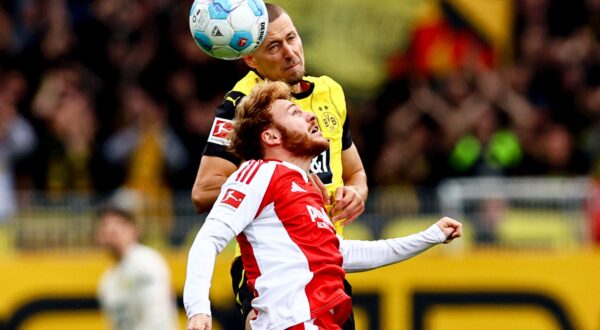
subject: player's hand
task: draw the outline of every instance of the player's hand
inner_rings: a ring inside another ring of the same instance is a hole
[[[317,174],[311,173],[309,175],[309,181],[310,179],[312,185],[319,190],[322,195],[324,204],[327,205],[331,204],[330,199],[330,197],[327,190],[325,186],[318,176]]]
[[[187,328],[185,329],[190,330],[211,330],[212,328],[212,323],[211,316],[210,316],[206,314],[200,313],[191,317],[188,321]]]
[[[345,225],[353,221],[365,211],[365,202],[356,189],[352,186],[338,187],[334,195],[333,206],[331,213],[333,222],[342,221],[342,224]]]
[[[442,243],[446,244],[450,243],[454,239],[462,236],[462,224],[458,221],[448,217],[444,217],[439,220],[436,223],[441,230],[442,230],[446,237],[446,240]]]
[[[251,330],[250,321],[256,318],[257,316],[257,315],[254,309],[251,309],[249,313],[246,318],[245,323],[245,330]]]

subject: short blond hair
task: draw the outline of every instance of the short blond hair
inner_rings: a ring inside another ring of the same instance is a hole
[[[272,115],[270,111],[273,102],[280,99],[287,100],[291,100],[291,91],[289,86],[285,83],[277,81],[266,81],[258,84],[253,88],[249,95],[245,96],[237,106],[234,122],[234,128],[230,138],[230,150],[237,156],[244,160],[256,159],[260,159],[264,157],[264,151],[261,142],[261,133],[272,124]]]

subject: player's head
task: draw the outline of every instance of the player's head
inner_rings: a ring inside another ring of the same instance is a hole
[[[305,72],[303,47],[301,39],[290,17],[282,7],[268,3],[266,5],[269,18],[269,22],[267,35],[265,39],[258,49],[248,56],[244,57],[245,64],[254,69],[265,79],[276,81],[283,81],[290,85],[300,82]]]
[[[136,243],[138,239],[138,231],[135,218],[133,214],[125,209],[113,206],[107,206],[100,209],[97,216],[97,221],[95,231],[95,239],[98,244],[108,249],[118,257],[132,244]]]
[[[264,82],[255,86],[249,95],[244,98],[237,107],[233,133],[231,137],[231,150],[242,159],[258,159],[265,158],[269,151],[277,148],[285,150],[291,155],[311,158],[322,152],[328,148],[329,142],[322,136],[314,114],[301,110],[298,106],[291,102],[291,93],[289,85],[282,82]]]

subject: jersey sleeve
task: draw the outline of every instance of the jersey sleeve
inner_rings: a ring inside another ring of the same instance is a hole
[[[233,90],[226,94],[224,101],[215,109],[215,118],[209,134],[209,136],[203,152],[203,156],[213,156],[225,159],[236,165],[240,164],[241,160],[228,150],[229,144],[228,134],[234,129],[232,123],[235,116],[235,110],[236,106],[245,95],[244,93]]]
[[[250,161],[243,164],[227,181],[223,186],[216,202],[207,217],[207,219],[214,219],[223,222],[233,230],[236,235],[242,232],[247,225],[253,220],[257,214],[273,175],[275,166],[272,164],[266,164],[260,161]]]
[[[427,229],[418,233],[403,237],[383,240],[371,241],[346,240],[340,239],[340,245],[339,250],[343,257],[343,267],[346,272],[358,272],[372,269],[399,262],[413,257],[425,251],[436,244],[443,243],[447,238],[437,224],[433,224]]]
[[[216,255],[221,252],[228,242],[235,236],[242,232],[247,225],[255,218],[273,175],[274,166],[266,165],[260,161],[250,161],[241,165],[239,169],[231,175],[224,185],[218,198],[190,249],[184,289],[184,304],[187,315],[191,317],[199,313],[211,314],[210,309],[209,291],[213,273]]]

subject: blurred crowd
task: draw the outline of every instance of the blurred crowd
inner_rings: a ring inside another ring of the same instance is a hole
[[[505,59],[497,57],[493,60],[474,35],[473,40],[461,39],[463,55],[442,73],[429,72],[419,67],[422,58],[410,56],[410,48],[402,58],[390,61],[390,80],[375,103],[375,109],[360,128],[366,139],[365,145],[380,147],[375,150],[368,148],[362,153],[368,165],[372,185],[396,185],[400,184],[434,186],[443,178],[468,176],[565,176],[600,175],[600,0],[569,1],[535,0],[516,0],[511,52]],[[457,28],[452,32],[455,39],[461,38],[464,29]]]
[[[202,53],[190,37],[186,18],[190,2],[174,0],[21,0],[0,2],[0,219],[11,213],[15,190],[41,190],[53,195],[75,190],[92,194],[127,190],[142,191],[147,198],[159,199],[172,190],[189,190],[192,186],[203,147],[212,124],[214,109],[223,96],[246,71],[244,63],[215,60]],[[431,74],[411,69],[410,57],[400,70],[397,62],[390,61],[390,78],[376,99],[359,103],[368,107],[350,104],[354,136],[373,185],[399,185],[434,186],[445,177],[495,175],[600,175],[600,0],[557,1],[547,0],[516,0],[512,55],[492,61],[480,61],[468,56],[443,74]]]
[[[0,218],[9,214],[15,198],[11,187],[21,190],[41,190],[55,196],[71,191],[87,193],[109,193],[117,190],[142,191],[146,196],[157,197],[172,189],[189,189],[193,183],[203,147],[212,124],[214,109],[225,93],[245,73],[241,63],[214,60],[203,53],[194,43],[190,35],[186,18],[190,4],[186,1],[162,0],[25,0],[0,2]]]

